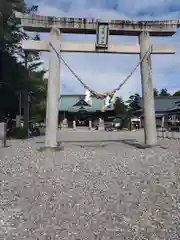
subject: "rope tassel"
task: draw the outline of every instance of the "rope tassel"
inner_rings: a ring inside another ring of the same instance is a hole
[[[123,82],[119,84],[119,86],[110,92],[100,93],[97,92],[93,90],[87,85],[83,82],[81,78],[76,74],[63,58],[60,54],[61,53],[58,53],[54,47],[51,42],[49,42],[50,46],[51,46],[58,56],[63,62],[64,64],[69,70],[78,81],[83,85],[85,89],[89,90],[92,95],[98,99],[104,99],[109,96],[112,98],[116,92],[120,90],[122,87],[129,79],[134,73],[137,69],[144,59],[146,57],[150,54],[151,54],[152,50],[152,45],[149,46],[149,47],[138,63],[137,63],[135,67],[128,75],[124,80]]]

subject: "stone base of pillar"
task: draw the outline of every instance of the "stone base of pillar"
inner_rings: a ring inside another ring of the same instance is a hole
[[[135,147],[139,149],[153,148],[154,147],[161,146],[158,144],[151,144],[149,145],[141,142],[135,141],[137,142],[125,140],[123,142],[128,145]]]
[[[160,145],[156,143],[156,144],[149,145],[147,144],[139,144],[138,148],[144,149],[148,148],[152,148],[155,147],[160,146]]]
[[[64,147],[60,146],[62,147],[56,146],[58,147],[42,147],[38,150],[41,152],[46,151],[51,151],[56,152],[65,150],[64,149]]]
[[[65,150],[64,149],[64,145],[63,145],[59,142],[57,142],[57,146],[53,147],[49,147],[45,146],[46,147],[40,147],[39,150],[40,152],[47,151],[51,151],[56,152]]]

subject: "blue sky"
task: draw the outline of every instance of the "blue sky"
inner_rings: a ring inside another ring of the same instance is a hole
[[[145,0],[76,0],[41,0],[43,1],[28,0],[28,4],[35,4],[39,5],[39,14],[62,17],[60,16],[82,17],[108,19],[155,20],[169,20],[180,19],[180,0],[153,0],[149,1]],[[101,92],[108,91],[116,87],[123,80],[136,64],[139,58],[138,56],[132,55],[124,55],[84,54],[71,53],[73,54],[64,54],[64,57],[76,73],[92,88]],[[180,89],[180,31],[179,29],[173,37],[163,38],[154,38],[151,40],[155,43],[172,44],[176,47],[177,51],[175,55],[153,55],[152,59],[153,77],[154,87],[158,89],[166,88],[172,93]],[[77,81],[63,64],[61,66],[61,93],[84,93],[84,89]],[[137,92],[141,94],[141,86],[140,71],[139,68],[136,72],[121,90],[118,94],[126,100],[130,94]],[[95,42],[95,36],[76,35],[62,35],[62,41],[82,41]],[[118,36],[110,38],[110,41],[116,43],[133,43],[138,44],[138,40],[137,37],[127,37]],[[44,62],[44,67],[48,70],[48,53],[43,53],[42,58]],[[42,34],[41,38],[48,38],[48,34]]]

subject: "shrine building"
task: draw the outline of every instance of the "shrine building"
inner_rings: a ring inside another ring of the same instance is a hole
[[[90,120],[93,122],[97,120],[97,118],[103,118],[103,119],[110,116],[114,116],[114,110],[113,105],[111,105],[107,107],[105,107],[105,101],[102,99],[98,99],[92,96],[89,100],[90,101],[85,101],[86,94],[68,94],[66,95],[61,95],[59,105],[59,122],[60,122],[65,118],[67,118],[68,124],[70,128],[74,119],[76,122],[85,126],[88,126]]]

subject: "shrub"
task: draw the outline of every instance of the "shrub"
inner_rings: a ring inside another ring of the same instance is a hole
[[[14,128],[11,134],[12,137],[18,139],[24,139],[28,137],[27,134],[27,132],[25,128],[23,127],[17,127],[15,128]]]

